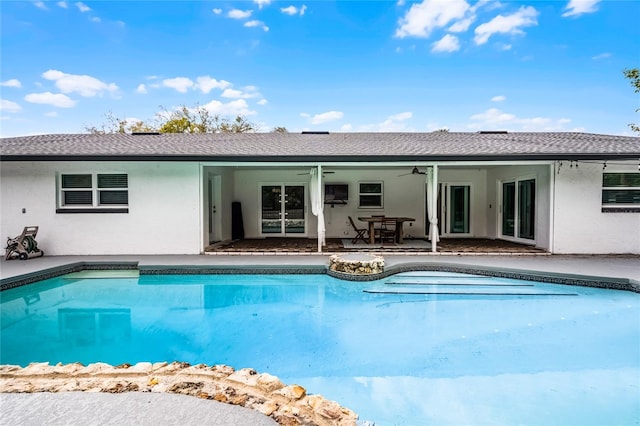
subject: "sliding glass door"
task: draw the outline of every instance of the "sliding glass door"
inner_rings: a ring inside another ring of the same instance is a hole
[[[467,184],[449,183],[444,182],[439,184],[438,204],[437,207],[438,221],[442,235],[447,236],[466,236],[471,234],[471,185]],[[428,205],[429,199],[425,197],[427,205],[425,212],[428,212]],[[429,218],[425,217],[425,223],[429,224]],[[428,232],[428,225],[425,232]]]
[[[271,184],[261,186],[261,233],[271,236],[283,236],[291,234],[301,235],[306,233],[305,200],[305,185]]]
[[[502,196],[501,225],[501,236],[514,239],[535,240],[535,220],[536,198],[536,183],[535,179],[525,179],[502,182],[501,188]]]

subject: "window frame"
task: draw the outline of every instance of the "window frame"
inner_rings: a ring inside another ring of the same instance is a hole
[[[358,181],[358,209],[380,209],[384,208],[384,181]],[[379,205],[362,205],[362,197],[364,196],[375,197],[379,197]],[[380,185],[380,192],[362,192],[362,185]]]
[[[640,203],[618,203],[614,201],[609,202],[605,201],[605,191],[640,191],[640,178],[638,186],[621,186],[617,185],[611,186],[605,186],[606,176],[609,175],[635,175],[640,176],[640,173],[636,172],[603,172],[602,175],[601,204],[601,211],[604,213],[640,213]]]
[[[58,172],[56,175],[57,204],[56,213],[129,213],[129,174],[124,172]],[[64,187],[65,176],[90,176],[90,186],[74,186]],[[67,203],[67,194],[74,192],[90,192],[90,203]],[[120,196],[126,199],[126,203],[101,203],[101,195],[107,193],[114,193],[117,192],[124,192]],[[107,186],[101,185],[101,176],[113,176],[120,175],[119,181],[124,183],[124,185]]]

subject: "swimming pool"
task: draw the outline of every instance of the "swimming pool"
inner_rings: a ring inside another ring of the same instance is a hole
[[[438,272],[410,272],[371,282],[346,282],[324,275],[149,275],[127,278],[97,278],[91,274],[72,274],[1,292],[2,304],[1,363],[25,365],[33,361],[132,363],[143,361],[179,361],[249,367],[276,375],[285,383],[297,383],[338,402],[379,425],[466,424],[637,424],[640,413],[640,296],[636,293]]]

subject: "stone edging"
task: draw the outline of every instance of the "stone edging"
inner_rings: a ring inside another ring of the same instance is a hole
[[[116,393],[131,392],[162,392],[188,395],[250,408],[272,418],[281,425],[356,426],[357,415],[352,411],[319,395],[307,395],[305,389],[298,385],[285,385],[277,377],[248,368],[237,370],[225,365],[208,366],[203,364],[192,366],[186,363],[156,363],[142,362],[132,366],[127,364],[115,367],[104,363],[96,363],[85,366],[78,363],[52,366],[47,363],[34,363],[24,368],[13,365],[0,365],[0,392],[10,393],[57,392],[82,391]]]
[[[356,275],[379,276],[384,270],[384,259],[381,255],[369,254],[334,254],[329,257],[329,271],[349,275]]]

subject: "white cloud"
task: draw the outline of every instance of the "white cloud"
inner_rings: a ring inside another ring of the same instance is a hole
[[[506,97],[502,95],[498,95],[491,98],[491,101],[494,102],[501,102],[506,100]]]
[[[451,32],[463,32],[467,31],[471,24],[475,21],[476,18],[477,17],[474,16],[458,21],[451,25],[448,29]]]
[[[136,93],[140,94],[144,94],[148,93],[147,90],[146,85],[144,84],[139,84],[137,88],[136,89]]]
[[[475,30],[475,35],[474,40],[477,45],[485,44],[491,36],[496,33],[513,34],[524,34],[520,27],[532,26],[537,25],[537,21],[538,11],[534,8],[530,6],[522,6],[518,11],[510,15],[498,15],[490,21],[479,26]]]
[[[344,114],[339,111],[328,111],[328,112],[317,114],[312,117],[311,118],[308,114],[304,115],[300,114],[304,117],[310,118],[311,124],[321,124],[337,120],[342,119]]]
[[[21,82],[19,80],[15,79],[10,79],[0,83],[0,86],[8,87],[21,88],[22,86]]]
[[[431,52],[452,52],[456,51],[460,49],[460,45],[459,41],[457,37],[449,34],[444,36],[444,37],[432,44]]]
[[[69,108],[74,106],[76,102],[67,96],[63,94],[56,94],[49,92],[44,92],[42,93],[34,93],[26,95],[24,99],[28,102],[32,103],[50,105],[62,108]]]
[[[423,0],[421,3],[413,4],[407,13],[398,22],[399,26],[396,31],[395,36],[399,38],[410,37],[428,37],[434,29],[446,26],[452,21],[463,18],[469,9],[469,4],[464,0]]]
[[[591,13],[597,11],[597,5],[601,0],[570,0],[565,9],[567,11],[561,15],[564,17],[578,16],[587,13]]]
[[[593,60],[599,60],[608,58],[612,56],[612,54],[608,52],[604,52],[604,53],[599,54],[592,57]]]
[[[60,1],[56,3],[58,7],[59,6],[61,8],[67,9],[68,7],[68,5],[66,1]]]
[[[185,77],[177,77],[170,79],[164,79],[162,82],[162,86],[174,89],[181,93],[185,93],[194,86],[194,82],[190,79]]]
[[[220,15],[222,13],[222,9],[218,8],[214,8],[213,10],[212,8],[212,12],[217,15]]]
[[[533,131],[559,131],[566,130],[565,126],[572,121],[566,118],[556,119],[545,117],[520,118],[513,114],[507,113],[495,108],[490,108],[484,112],[470,116],[472,123],[467,126],[472,129],[491,130]]]
[[[37,1],[33,3],[37,8],[44,10],[49,10],[43,1]]]
[[[245,10],[245,11],[237,9],[232,9],[234,10],[229,11],[227,15],[229,18],[238,19],[245,19],[251,16],[252,12],[251,10]]]
[[[230,82],[223,80],[218,80],[214,79],[209,76],[201,76],[196,78],[197,82],[195,86],[198,89],[204,94],[208,94],[211,90],[216,89],[224,89],[232,85]]]
[[[370,124],[359,126],[358,131],[365,132],[390,132],[413,131],[405,122],[413,117],[412,112],[403,112],[396,114],[387,117],[383,122],[374,124]]]
[[[212,114],[216,114],[224,116],[236,116],[238,115],[247,116],[256,114],[256,112],[249,109],[248,105],[244,99],[240,99],[225,103],[224,103],[217,100],[213,100],[206,104],[202,106],[204,108]]]
[[[88,75],[79,75],[69,74],[56,70],[49,70],[42,74],[44,79],[55,81],[55,85],[64,93],[78,93],[84,97],[92,97],[97,95],[101,95],[105,92],[109,92],[115,94],[119,87],[113,83],[106,83]]]
[[[251,86],[248,86],[245,91],[243,91],[229,88],[224,90],[221,96],[226,98],[237,99],[244,99],[255,98],[261,96],[259,92],[257,92],[255,87]]]
[[[307,6],[306,5],[302,5],[299,9],[296,7],[292,5],[289,6],[285,8],[281,8],[280,11],[285,14],[292,16],[294,15],[298,15],[302,16],[304,15],[307,8]]]
[[[46,113],[45,112],[44,116],[53,118],[58,116],[58,112],[56,111],[51,111]]]
[[[91,11],[91,7],[90,9],[88,6],[81,2],[77,2],[75,3],[76,7],[81,11],[79,12],[85,13]]]
[[[262,21],[256,20],[250,20],[252,21],[248,21],[243,25],[246,27],[260,27],[266,32],[270,31],[269,30],[269,27],[265,25]]]
[[[4,112],[15,113],[13,112],[18,112],[22,109],[20,105],[14,102],[8,100],[2,99],[0,101],[0,111]]]
[[[266,99],[262,99],[258,101],[257,104],[262,106],[268,104],[268,101]]]
[[[254,0],[254,4],[255,2],[261,10],[264,6],[265,6],[269,5],[271,2],[271,0]]]

